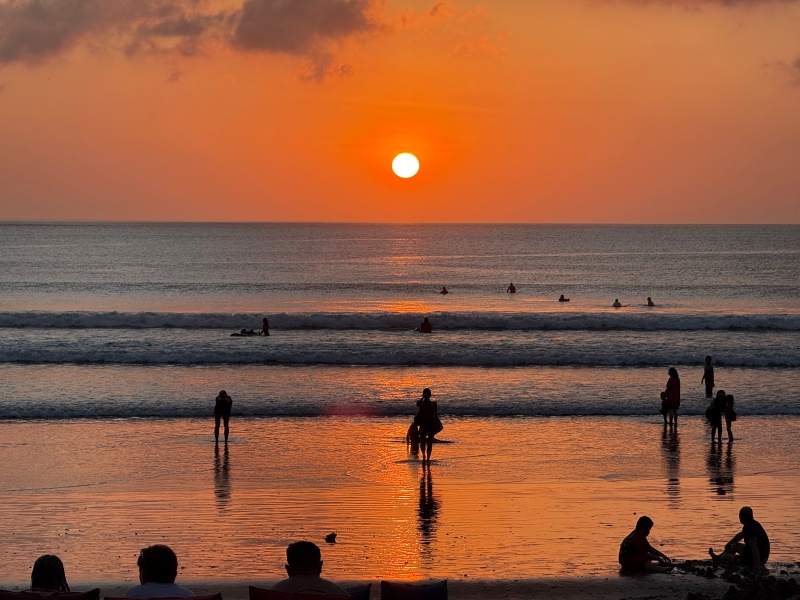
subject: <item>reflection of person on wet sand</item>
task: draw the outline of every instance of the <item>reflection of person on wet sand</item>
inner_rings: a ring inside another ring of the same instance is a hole
[[[709,548],[709,554],[713,560],[728,564],[735,563],[750,566],[763,567],[770,555],[770,544],[769,539],[764,529],[759,522],[754,519],[752,508],[745,506],[739,510],[739,521],[743,526],[742,530],[738,533],[725,545],[723,553],[715,555],[713,548]]]
[[[432,479],[431,468],[424,468],[420,479],[419,492],[419,508],[418,512],[419,520],[419,528],[423,543],[427,543],[434,532],[437,522],[439,506],[438,500],[434,497]]]
[[[226,443],[223,452],[223,456],[220,457],[219,445],[215,445],[214,469],[214,492],[219,508],[222,509],[226,508],[230,501],[230,487],[229,464],[229,450]]]
[[[425,317],[422,322],[417,328],[418,331],[422,333],[431,333],[432,331],[432,325],[429,321],[428,317]]]
[[[516,291],[516,289],[513,283],[514,282],[511,282],[508,287],[506,291],[508,293],[515,293]]]
[[[672,569],[671,559],[661,552],[650,545],[647,538],[654,524],[648,516],[643,516],[638,519],[635,530],[624,539],[620,546],[618,560],[622,567],[626,569],[666,572]]]
[[[229,434],[229,421],[232,405],[232,398],[227,394],[225,390],[221,390],[215,400],[215,406],[214,410],[215,424],[214,434],[215,436],[215,442],[218,443],[220,424],[221,419],[224,423],[224,440],[227,445]]]

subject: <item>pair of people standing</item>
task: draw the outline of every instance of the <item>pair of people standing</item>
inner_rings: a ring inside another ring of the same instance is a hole
[[[430,458],[432,450],[432,445],[435,434],[442,430],[442,425],[438,415],[438,404],[431,400],[432,391],[428,388],[424,388],[421,399],[417,401],[418,412],[414,419],[414,426],[418,426],[419,436],[419,442],[423,455],[422,461],[430,462]]]
[[[706,411],[705,415],[711,425],[711,440],[714,441],[715,434],[721,444],[722,428],[722,417],[725,416],[726,427],[728,435],[728,441],[733,441],[731,425],[738,418],[734,406],[734,395],[726,394],[724,390],[718,390]]]
[[[665,391],[661,393],[662,405],[662,413],[664,417],[664,424],[667,425],[667,421],[671,425],[677,426],[677,410],[680,406],[680,379],[677,371],[673,366],[668,369],[669,378],[667,382]]]

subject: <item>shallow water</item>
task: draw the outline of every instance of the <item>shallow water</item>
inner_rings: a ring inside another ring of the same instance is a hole
[[[216,452],[208,419],[126,419],[5,422],[0,450],[5,458],[0,465],[3,510],[0,525],[14,542],[0,547],[0,582],[22,582],[38,554],[55,552],[65,561],[71,581],[132,581],[139,547],[158,542],[172,544],[179,556],[184,580],[280,578],[287,543],[307,538],[323,546],[326,574],[335,579],[506,578],[616,573],[617,546],[641,514],[649,514],[656,524],[650,540],[675,559],[703,558],[708,546],[723,544],[738,529],[737,510],[750,504],[774,543],[771,561],[794,561],[800,551],[800,534],[790,524],[800,520],[795,432],[800,420],[794,417],[748,417],[734,423],[735,442],[710,445],[707,427],[698,416],[683,418],[677,434],[666,431],[655,418],[449,418],[441,437],[451,443],[437,444],[429,471],[405,451],[405,419],[326,418],[234,418],[229,449]],[[336,545],[325,545],[322,538],[332,530],[338,533]]]

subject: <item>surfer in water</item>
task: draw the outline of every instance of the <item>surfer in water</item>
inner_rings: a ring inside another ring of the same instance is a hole
[[[516,288],[513,283],[514,282],[511,282],[508,287],[506,291],[508,293],[516,293]]]
[[[269,323],[267,317],[264,317],[262,323],[262,329],[260,333],[260,335],[268,336],[270,335],[269,330]]]
[[[422,333],[431,333],[432,331],[432,325],[429,321],[428,317],[425,317],[422,322],[417,328],[418,331]]]
[[[654,307],[655,305],[651,298],[652,297],[647,297],[647,306],[650,307]]]
[[[615,308],[619,308],[622,306],[618,299],[615,299],[615,300],[612,306]]]
[[[569,302],[570,300],[571,299],[565,298],[566,297],[562,294],[561,294],[558,300],[560,302]]]
[[[227,445],[229,434],[229,421],[232,405],[232,398],[227,394],[225,390],[221,390],[215,400],[214,416],[215,418],[215,430],[214,428],[215,441],[218,445],[220,422],[222,420],[224,424],[224,440]]]
[[[441,289],[440,294],[448,294],[449,292],[445,286],[443,286],[442,291]]]

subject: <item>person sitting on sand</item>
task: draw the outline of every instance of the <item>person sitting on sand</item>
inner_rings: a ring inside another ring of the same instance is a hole
[[[654,307],[655,305],[651,298],[652,297],[647,297],[647,306],[650,307]]]
[[[715,555],[713,548],[709,548],[709,554],[715,562],[720,562],[728,564],[737,563],[743,565],[763,568],[770,554],[770,543],[766,532],[759,522],[754,519],[752,508],[744,505],[739,512],[739,521],[743,526],[742,530],[738,533],[725,545],[723,553]]]
[[[43,555],[36,560],[33,566],[31,574],[31,591],[38,591],[65,592],[71,592],[66,579],[64,566],[60,558],[54,555]]]
[[[432,325],[429,321],[428,317],[425,317],[422,322],[417,328],[419,332],[424,333],[431,333],[432,331]]]
[[[571,299],[565,298],[566,297],[562,294],[561,294],[558,300],[560,302],[569,302],[570,300]]]
[[[612,306],[615,308],[619,308],[622,307],[622,306],[618,299],[615,299],[615,300]]]
[[[618,559],[620,564],[624,569],[643,570],[661,572],[666,572],[673,568],[670,558],[650,545],[647,538],[654,524],[648,516],[643,516],[638,519],[635,530],[630,533],[622,542],[620,546]]]
[[[516,289],[513,283],[514,282],[511,282],[508,287],[506,291],[508,293],[515,293],[516,291]]]
[[[227,445],[229,434],[229,422],[232,405],[232,398],[227,394],[225,390],[221,390],[215,400],[215,406],[214,410],[215,424],[214,432],[215,438],[215,442],[218,443],[220,421],[222,420],[224,424],[224,440]]]
[[[269,330],[269,323],[267,317],[264,317],[262,321],[262,329],[260,333],[260,335],[268,336],[270,335]]]
[[[449,292],[445,286],[443,286],[442,291],[441,289],[440,294],[448,294]]]
[[[193,592],[175,583],[178,566],[178,560],[173,550],[167,545],[157,544],[141,549],[137,562],[139,569],[139,575],[140,585],[128,589],[125,595],[126,598],[183,598],[195,596]]]
[[[323,564],[319,547],[314,543],[307,541],[298,541],[289,545],[286,550],[287,563],[285,567],[288,577],[274,584],[270,589],[288,594],[312,594],[343,597],[350,597],[349,593],[338,585],[320,576]]]

